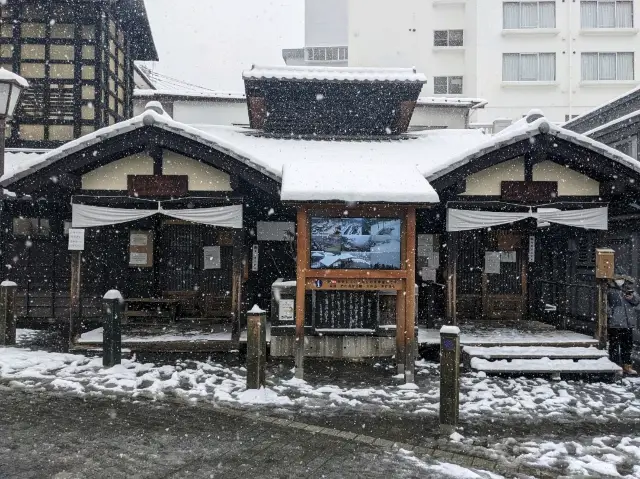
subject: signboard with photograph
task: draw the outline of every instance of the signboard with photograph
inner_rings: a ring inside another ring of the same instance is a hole
[[[341,218],[311,217],[311,269],[375,269],[396,270],[401,268],[401,220],[397,218]]]

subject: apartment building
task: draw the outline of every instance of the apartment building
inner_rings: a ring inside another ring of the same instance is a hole
[[[640,82],[640,38],[638,32],[638,0],[547,0],[541,1],[505,0],[349,0],[349,66],[374,66],[379,67],[414,66],[430,79],[421,94],[427,96],[453,96],[485,98],[489,105],[475,113],[474,121],[487,123],[499,118],[518,119],[532,108],[540,108],[552,121],[566,121],[628,91]]]
[[[348,0],[305,0],[305,44],[304,48],[283,49],[282,53],[285,64],[293,66],[348,66]]]

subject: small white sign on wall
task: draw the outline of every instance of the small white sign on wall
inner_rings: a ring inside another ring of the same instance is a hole
[[[145,248],[148,244],[148,236],[147,234],[137,233],[133,233],[133,231],[130,235],[130,246],[145,246]]]
[[[259,268],[259,245],[255,243],[252,247],[252,264],[251,262],[252,270],[253,272],[257,272]]]
[[[85,230],[81,228],[70,228],[69,232],[68,251],[83,251],[85,248]]]
[[[148,262],[148,255],[147,253],[139,252],[130,252],[130,256],[129,265],[132,266],[146,266]]]
[[[528,261],[531,263],[535,262],[535,236],[529,236],[529,248],[528,257],[529,255]]]
[[[501,252],[486,251],[485,254],[485,274],[500,274]]]
[[[206,246],[203,248],[204,260],[204,270],[216,269],[220,269],[221,265],[220,246]]]
[[[293,322],[295,319],[295,300],[291,299],[280,299],[279,304],[279,320],[283,322]]]
[[[292,241],[295,237],[295,223],[291,222],[283,222],[257,221],[257,237],[258,241]]]

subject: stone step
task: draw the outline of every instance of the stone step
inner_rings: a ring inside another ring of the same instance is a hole
[[[552,359],[548,358],[530,359],[516,359],[508,360],[504,359],[492,361],[476,357],[470,358],[470,368],[475,371],[481,371],[492,374],[553,374],[557,375],[562,374],[616,374],[621,372],[621,368],[605,357],[594,359]]]
[[[504,359],[508,360],[517,359],[540,359],[544,358],[557,359],[596,359],[604,357],[609,357],[607,351],[599,349],[595,347],[565,347],[543,346],[510,346],[488,347],[463,346],[463,353],[471,357],[476,357],[489,360],[493,360]]]

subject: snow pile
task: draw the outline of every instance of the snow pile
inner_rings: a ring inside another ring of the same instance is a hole
[[[497,479],[503,477],[486,471],[468,469],[455,464],[439,462],[428,463],[415,457],[413,453],[401,449],[398,454],[400,458],[423,470],[427,473],[430,473],[428,477],[454,478],[459,479]]]
[[[640,478],[640,437],[627,437],[610,435],[600,437],[586,438],[582,436],[573,441],[559,442],[544,440],[533,440],[521,441],[515,438],[508,438],[489,446],[505,459],[515,463],[558,468],[564,471],[569,477],[582,476]]]

